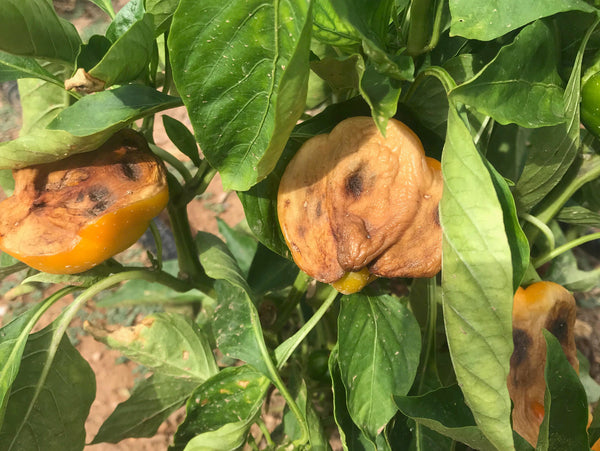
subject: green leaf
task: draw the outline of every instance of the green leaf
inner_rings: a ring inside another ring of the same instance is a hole
[[[199,232],[196,238],[201,262],[208,276],[216,280],[215,287],[218,297],[218,301],[213,319],[213,329],[219,349],[227,356],[243,360],[271,378],[272,365],[268,351],[265,344],[259,317],[254,302],[254,297],[236,261],[225,244],[217,236],[204,232]]]
[[[380,132],[384,134],[387,126],[388,120],[396,114],[397,106],[401,90],[400,82],[388,76],[377,71],[376,67],[368,61],[366,65],[358,63],[360,75],[360,90],[361,94],[371,108],[373,118]]]
[[[162,93],[150,87],[142,85],[127,85],[114,89],[100,92],[85,97],[61,112],[47,127],[52,130],[64,130],[75,136],[82,137],[109,130],[115,131],[144,116],[154,114],[160,111],[176,107],[181,105],[179,99]]]
[[[196,142],[193,134],[183,123],[167,115],[162,116],[163,125],[168,136],[172,143],[197,166],[200,166],[201,160]]]
[[[0,50],[18,55],[57,60],[70,64],[74,63],[81,44],[81,40],[74,26],[66,20],[58,17],[50,1],[28,0],[2,0],[2,14],[0,18]]]
[[[172,313],[156,313],[146,317],[138,324],[132,327],[122,327],[111,332],[90,326],[86,328],[97,339],[113,349],[119,350],[125,356],[151,369],[162,376],[192,380],[199,384],[215,374],[218,370],[208,339],[196,324],[183,315]]]
[[[62,86],[39,79],[30,78],[18,80],[18,84],[22,110],[22,126],[20,132],[20,136],[26,135],[38,129],[43,129],[62,111],[70,104],[70,97]]]
[[[314,0],[313,11],[313,29],[312,34],[314,38],[323,43],[342,48],[358,48],[362,40],[360,34],[354,27],[342,19],[337,13],[334,8],[331,0]]]
[[[155,435],[160,425],[168,418],[170,414],[183,405],[200,383],[195,379],[188,379],[176,378],[159,374],[155,374],[136,385],[130,397],[125,401],[119,404],[102,425],[91,444],[105,442],[116,443],[126,438],[135,437],[151,437]]]
[[[543,330],[547,348],[547,356],[545,370],[546,390],[544,403],[546,412],[541,426],[536,449],[552,451],[575,450],[589,450],[587,430],[588,410],[586,394],[577,374],[567,359],[559,342],[549,331]]]
[[[57,77],[42,67],[34,58],[14,55],[0,51],[0,82],[15,80],[21,78],[39,78],[62,86],[62,81]]]
[[[514,199],[506,181],[495,169],[492,165],[485,161],[486,165],[491,177],[499,201],[503,212],[504,226],[511,252],[511,256],[513,279],[513,291],[516,291],[520,285],[529,265],[530,259],[530,250],[529,243],[521,227],[517,213]]]
[[[129,30],[132,26],[143,18],[145,11],[144,0],[130,0],[121,8],[107,28],[105,35],[107,39],[114,43]]]
[[[329,369],[332,380],[333,402],[333,410],[334,418],[339,430],[341,441],[345,451],[351,450],[354,451],[375,451],[375,447],[352,420],[348,411],[347,399],[346,392],[342,378],[339,365],[338,344],[330,354],[329,365]]]
[[[110,48],[112,44],[111,41],[104,36],[100,35],[94,35],[89,38],[87,43],[82,45],[77,58],[77,67],[82,68],[89,72],[93,67],[99,63]]]
[[[600,214],[581,206],[569,206],[562,209],[555,218],[559,222],[570,224],[581,225],[592,227],[600,227]]]
[[[198,2],[194,0],[182,0],[173,18],[169,41],[174,80],[187,108],[199,143],[207,159],[220,172],[225,190],[247,190],[272,171],[295,124],[304,110],[309,70],[308,61],[311,24],[311,12],[308,2],[252,0],[234,0],[225,4],[218,0]]]
[[[565,11],[574,11],[595,12],[595,8],[580,0],[547,0],[533,3],[516,0],[483,2],[476,0],[455,0],[449,2],[452,20],[451,25],[451,35],[458,35],[466,38],[487,41],[497,38],[530,22]]]
[[[228,247],[245,277],[247,277],[254,258],[257,252],[259,244],[252,234],[245,230],[242,223],[235,227],[230,227],[223,219],[216,217],[219,232],[225,239]]]
[[[586,35],[582,41],[571,71],[570,78],[564,93],[564,100],[566,123],[551,127],[546,127],[533,130],[528,140],[529,153],[523,171],[516,185],[514,192],[515,200],[520,211],[529,211],[547,195],[560,181],[575,159],[579,147],[580,127],[580,116],[579,112],[581,67],[584,51],[590,36],[599,21],[597,19],[588,30]]]
[[[19,168],[34,164],[50,162],[66,157],[71,154],[94,150],[116,132],[141,117],[180,105],[179,99],[161,93],[149,87],[140,85],[127,85],[116,89],[100,92],[83,98],[74,104],[60,112],[48,126],[48,129],[37,129],[12,141],[0,143],[0,168]]]
[[[150,14],[145,14],[142,19],[136,22],[123,34],[117,39],[107,51],[97,65],[89,70],[89,74],[94,77],[105,82],[105,88],[116,84],[122,84],[133,80],[143,72],[147,67],[151,57],[154,46],[154,23],[153,18]]]
[[[95,396],[95,383],[94,374],[88,364],[72,345],[66,335],[55,337],[56,321],[43,330],[30,336],[24,350],[18,375],[14,382],[0,433],[0,449],[7,451],[36,450],[43,444],[43,449],[49,451],[80,451],[85,445],[85,431],[84,424]]]
[[[447,137],[442,157],[442,167],[445,183],[440,208],[440,215],[443,233],[442,291],[445,321],[448,343],[457,378],[477,423],[490,442],[500,449],[513,448],[510,420],[511,405],[506,384],[512,350],[512,285],[511,251],[504,228],[503,213],[490,175],[465,125],[454,108],[450,108]]]
[[[559,124],[564,122],[563,93],[562,82],[557,70],[557,47],[551,27],[544,22],[537,21],[522,30],[512,43],[502,48],[494,59],[479,72],[474,78],[452,90],[450,96],[455,101],[473,106],[480,112],[490,116],[502,124],[515,123],[523,127],[534,128]]]
[[[586,271],[579,269],[578,262],[572,250],[560,254],[553,259],[550,267],[544,275],[544,279],[552,281],[572,291],[581,291],[583,292],[591,290],[597,286],[600,281],[600,269],[596,268]],[[556,222],[551,222],[550,228],[555,238],[556,245],[560,246],[568,242],[564,234],[561,228]]]
[[[298,274],[298,268],[293,261],[287,259],[273,252],[260,243],[257,250],[251,265],[248,276],[248,282],[256,294],[263,294],[268,292],[287,288],[293,284]]]
[[[236,449],[242,445],[250,427],[261,410],[269,383],[268,379],[247,364],[243,366],[225,368],[203,384],[194,392],[187,402],[186,417],[184,421],[179,427],[175,435],[172,450],[176,451],[184,449],[223,450]]]
[[[156,29],[156,35],[164,33],[168,29],[172,17],[179,4],[179,0],[146,0],[145,3],[146,12],[153,15]]]
[[[289,378],[286,384],[296,403],[301,410],[303,415],[307,422],[309,431],[309,442],[311,449],[324,450],[330,449],[328,442],[318,415],[314,407],[305,380],[301,378],[302,370],[298,365],[294,365],[291,369]],[[300,439],[301,435],[301,431],[297,419],[287,405],[282,420],[285,434],[291,441]]]
[[[113,3],[109,0],[90,0],[91,2],[95,4],[112,18],[116,15],[115,14],[112,4]]]
[[[363,41],[370,41],[370,45],[382,48],[387,36],[387,32],[391,17],[391,13],[394,2],[391,0],[378,0],[374,1],[356,0],[347,0],[343,2],[333,1],[332,4],[340,18],[353,26],[357,34],[361,36]]]
[[[402,413],[421,424],[454,440],[462,442],[477,450],[491,450],[495,449],[478,428],[471,412],[465,403],[463,395],[458,385],[447,386],[420,396],[394,396],[394,400]]]
[[[408,392],[416,374],[420,356],[421,339],[419,326],[412,314],[400,299],[392,296],[368,296],[361,293],[342,298],[338,324],[339,365],[342,379],[346,388],[348,409],[353,420],[366,435],[374,442],[382,429],[398,410],[390,395],[395,394],[402,395]]]

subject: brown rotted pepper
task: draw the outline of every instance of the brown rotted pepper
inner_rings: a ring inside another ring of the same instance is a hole
[[[525,289],[519,288],[515,294],[513,304],[513,333],[514,349],[510,362],[510,370],[508,378],[508,390],[514,405],[512,416],[514,429],[533,446],[536,446],[540,426],[544,417],[544,398],[546,386],[544,376],[546,357],[546,345],[542,330],[547,329],[558,339],[569,362],[578,373],[579,368],[574,337],[574,328],[576,317],[576,302],[570,292],[556,283],[544,281],[532,284]]]
[[[14,171],[15,187],[13,195],[0,203],[0,249],[38,270],[50,273],[67,274],[85,271],[131,246],[146,230],[151,220],[166,206],[169,196],[164,165],[151,152],[142,136],[131,130],[123,130],[115,135],[97,150],[79,154],[52,163],[36,165]]]
[[[302,270],[319,281],[331,283],[342,293],[357,292],[375,277],[431,277],[440,271],[442,234],[439,222],[438,208],[443,186],[440,163],[436,160],[426,157],[420,140],[405,124],[393,119],[389,120],[385,137],[381,135],[370,117],[353,117],[338,124],[330,133],[313,137],[304,144],[287,166],[280,183],[277,204],[280,225],[294,260]]]

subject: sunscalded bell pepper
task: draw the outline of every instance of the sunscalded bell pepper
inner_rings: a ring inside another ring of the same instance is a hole
[[[544,417],[544,398],[546,386],[544,376],[546,357],[546,345],[542,330],[546,329],[556,336],[569,362],[577,372],[579,368],[574,337],[574,328],[576,317],[576,302],[570,292],[560,285],[552,282],[544,281],[535,283],[525,288],[519,288],[514,296],[512,317],[514,349],[510,362],[510,370],[508,380],[508,390],[514,405],[512,416],[514,429],[533,446],[536,446],[540,426]]]
[[[97,150],[75,155],[53,163],[36,165],[14,171],[15,187],[13,195],[0,203],[0,249],[34,268],[48,273],[63,274],[78,273],[89,269],[131,246],[146,230],[151,220],[166,206],[169,196],[164,165],[151,152],[142,136],[131,130],[124,130],[116,134]]]
[[[280,183],[277,202],[278,215],[281,228],[294,260],[302,270],[317,280],[330,284],[343,293],[357,292],[376,277],[431,277],[440,271],[442,234],[438,213],[438,205],[442,194],[443,184],[440,162],[426,156],[420,140],[405,124],[393,119],[389,120],[385,137],[380,133],[371,117],[352,117],[341,122],[328,134],[319,135],[307,140],[287,166]]]
[[[600,73],[596,73],[586,80],[582,88],[581,93],[580,115],[582,123],[584,124],[587,130],[597,137],[600,137]]]

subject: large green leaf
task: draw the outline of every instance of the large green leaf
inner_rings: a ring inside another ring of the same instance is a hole
[[[29,78],[18,80],[18,84],[22,110],[22,126],[20,132],[21,137],[45,128],[59,113],[69,106],[70,101],[70,97],[66,91],[61,87],[49,82],[39,79]]]
[[[58,17],[50,1],[28,0],[2,0],[1,6],[2,12],[0,16],[0,50],[19,55],[58,60],[68,63],[74,63],[81,44],[81,40],[74,26],[66,20]]]
[[[363,451],[365,450],[374,451],[375,447],[353,421],[348,411],[347,398],[346,391],[343,382],[339,365],[338,345],[334,349],[330,354],[329,367],[332,382],[333,402],[333,415],[339,431],[341,441],[345,451],[351,450],[354,451]]]
[[[515,199],[517,206],[520,210],[528,211],[544,198],[560,181],[575,159],[579,147],[580,125],[579,107],[581,82],[581,66],[585,49],[592,32],[598,23],[597,19],[588,30],[586,35],[582,41],[571,71],[570,78],[564,93],[564,103],[566,123],[550,127],[546,127],[533,130],[528,140],[529,153],[522,173],[514,190]]]
[[[452,19],[451,28],[451,34],[485,41],[494,39],[537,19],[553,15],[560,12],[569,11],[576,11],[595,12],[594,8],[581,0],[547,0],[536,2],[525,2],[518,0],[490,1],[468,0],[454,0],[449,2]]]
[[[208,161],[220,172],[225,189],[247,190],[272,171],[293,128],[304,109],[309,69],[308,63],[311,23],[310,7],[308,2],[253,0],[236,0],[224,3],[219,0],[202,1],[182,0],[173,18],[169,41],[174,80],[187,108],[199,143]]]
[[[49,125],[47,129],[37,129],[14,140],[0,144],[0,168],[18,168],[34,164],[49,162],[64,158],[71,154],[94,150],[116,132],[141,117],[181,105],[179,99],[161,93],[149,87],[140,85],[127,85],[87,96],[60,112]]]
[[[154,47],[154,21],[152,15],[148,14],[144,14],[142,18],[129,27],[110,47],[98,64],[89,70],[89,74],[94,77],[105,82],[105,87],[111,86],[115,84],[122,84],[134,80],[148,66]]]
[[[495,449],[480,431],[475,422],[473,415],[464,401],[463,395],[457,384],[452,386],[441,388],[421,396],[394,396],[396,403],[402,413],[429,428],[453,439],[467,444],[472,448],[483,451]]]
[[[502,124],[515,123],[521,126],[530,128],[555,125],[564,122],[563,93],[562,82],[557,70],[558,57],[557,44],[554,38],[554,30],[544,22],[537,21],[521,31],[511,44],[502,48],[494,59],[487,65],[472,79],[452,91],[451,96],[454,100],[473,106],[480,112],[490,116]]]
[[[130,327],[122,327],[113,331],[108,331],[91,326],[87,328],[97,340],[101,341],[111,348],[118,350],[127,357],[151,369],[157,374],[178,378],[186,378],[201,383],[216,373],[218,369],[208,339],[195,323],[182,315],[173,313],[157,313],[146,317],[137,325]]]
[[[440,208],[440,215],[443,232],[442,292],[447,339],[458,382],[481,430],[492,443],[500,449],[512,449],[510,417],[511,404],[506,384],[512,350],[512,284],[511,251],[504,228],[503,213],[491,177],[481,156],[474,145],[470,133],[454,108],[450,108],[447,137],[442,157],[442,167],[445,183]]]
[[[589,448],[587,431],[588,409],[586,394],[577,374],[567,359],[559,342],[549,331],[543,330],[547,348],[547,357],[544,375],[546,380],[545,409],[545,415],[541,426],[536,449],[552,451],[575,450],[585,450]]]
[[[250,427],[260,412],[269,382],[267,378],[248,365],[237,367],[231,367],[224,369],[200,386],[192,395],[187,403],[186,418],[177,431],[174,438],[173,451],[203,449],[221,450],[236,449],[242,445]],[[185,446],[191,440],[190,445]]]
[[[150,87],[142,85],[125,85],[115,89],[100,92],[85,97],[61,112],[47,127],[52,130],[63,130],[80,137],[87,136],[110,129],[122,128],[134,121],[146,115],[151,115],[160,111],[180,106],[181,102],[178,98],[164,94]]]
[[[159,427],[171,413],[183,405],[200,383],[197,379],[185,379],[162,375],[160,373],[151,376],[136,385],[129,399],[119,404],[102,425],[91,444],[105,442],[116,443],[126,438],[135,437],[151,437],[155,435]]]
[[[416,374],[420,356],[421,339],[419,325],[412,314],[400,299],[388,295],[374,296],[356,294],[342,299],[338,323],[339,364],[341,376],[346,388],[348,409],[353,420],[367,435],[374,443],[381,430],[398,410],[390,395],[395,394],[402,395],[408,392]]]
[[[235,259],[225,244],[217,236],[204,232],[198,232],[197,241],[201,262],[208,276],[216,280],[215,287],[218,297],[218,302],[212,324],[218,347],[225,355],[243,360],[270,377],[272,368],[269,352],[264,341],[260,320],[254,302],[254,297]]]
[[[19,372],[14,382],[0,433],[0,448],[4,451],[39,450],[56,451],[80,451],[85,445],[85,431],[84,424],[95,396],[95,380],[93,371],[64,334],[58,341],[55,335],[56,321],[43,330],[30,336],[24,351]]]
[[[28,337],[32,329],[40,317],[52,303],[70,290],[64,288],[42,302],[37,304],[0,329],[0,362],[2,362],[0,369],[0,426],[7,405],[9,392],[14,381],[17,376]],[[0,268],[3,270],[11,268],[11,266]],[[0,275],[4,275],[1,270]]]

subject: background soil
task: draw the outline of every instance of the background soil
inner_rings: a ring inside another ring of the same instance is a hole
[[[81,327],[83,319],[99,320],[122,325],[132,324],[148,312],[138,308],[124,308],[108,310],[99,309],[90,303],[71,327],[70,334],[78,349],[91,366],[96,375],[97,385],[96,398],[92,406],[86,425],[88,441],[92,440],[99,427],[119,403],[127,399],[136,381],[145,376],[142,369],[84,333]],[[192,228],[218,234],[217,218],[221,218],[230,225],[235,225],[243,219],[241,204],[234,193],[224,193],[218,175],[210,185],[206,193],[190,203],[188,211]],[[600,382],[600,307],[579,309],[576,330],[578,347],[590,362],[590,375]],[[103,12],[92,4],[83,0],[53,0],[57,11],[75,24],[84,38],[105,30],[107,18]],[[86,445],[86,451],[150,451],[166,449],[178,424],[183,418],[184,413],[181,408],[165,422],[154,437],[143,439],[129,439],[116,444]],[[20,125],[20,108],[16,82],[0,83],[0,142],[17,138]],[[18,278],[10,277],[0,282],[0,327],[31,303],[36,302],[41,298],[39,293],[21,292]],[[265,421],[271,430],[280,422],[282,403],[275,392],[271,404],[272,409],[265,417]],[[184,159],[169,141],[162,127],[162,121],[158,118],[154,136],[156,144]],[[71,299],[65,298],[62,302],[54,306],[43,319],[38,329],[52,320]],[[191,127],[184,108],[170,110],[166,113]],[[600,301],[600,291],[586,296],[585,303],[589,305],[598,305]],[[112,0],[116,11],[128,0]]]

